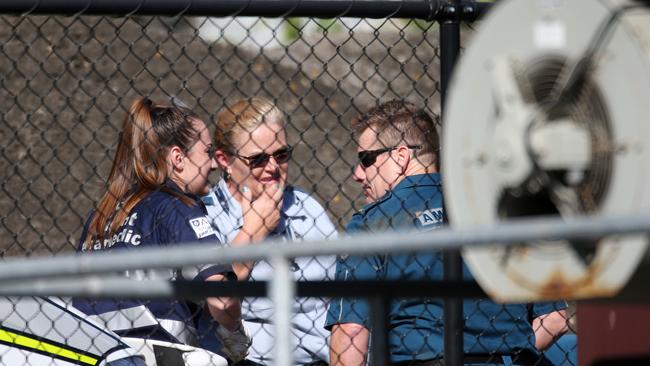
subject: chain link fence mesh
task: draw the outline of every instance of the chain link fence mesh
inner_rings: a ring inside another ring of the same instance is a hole
[[[0,201],[0,253],[4,256],[65,253],[76,249],[83,225],[105,188],[123,119],[132,101],[141,96],[164,102],[175,96],[204,119],[213,136],[215,118],[224,107],[240,99],[262,96],[273,101],[287,116],[288,143],[294,147],[288,181],[304,190],[321,204],[339,232],[364,201],[359,187],[352,179],[352,170],[357,162],[355,142],[348,122],[357,115],[388,99],[406,99],[427,110],[437,121],[440,110],[438,24],[420,21],[396,19],[369,20],[365,19],[259,18],[139,17],[51,16],[0,16],[0,132],[0,168],[3,172]],[[10,323],[26,332],[36,332],[27,323],[43,324],[53,344],[99,359],[102,351],[68,343],[95,337],[81,331],[86,325],[64,325],[71,333],[62,337],[56,321],[64,316],[49,317],[42,306],[58,307],[49,302],[11,299],[3,326]],[[55,356],[55,364],[92,362],[73,355],[68,358]],[[325,271],[333,271],[333,261],[315,261]],[[570,344],[564,354],[566,361],[574,350]],[[309,299],[299,301],[300,307],[310,307]],[[30,360],[23,351],[24,364],[37,364]],[[214,184],[220,177],[214,172],[211,179]],[[323,327],[313,320],[313,329]],[[263,326],[258,330],[273,335]],[[7,359],[14,353],[4,350]],[[325,340],[320,347],[327,353]],[[214,359],[205,364],[220,364]]]
[[[177,96],[210,124],[226,103],[255,96],[269,97],[286,113],[289,142],[296,147],[290,173],[292,183],[316,195],[340,226],[348,219],[360,192],[349,180],[354,159],[353,142],[347,127],[350,119],[379,100],[405,98],[424,106],[434,113],[439,112],[437,26],[402,20],[341,20],[236,18],[230,19],[170,18],[51,17],[0,17],[0,90],[3,115],[1,166],[3,173],[0,235],[2,254],[13,255],[40,252],[57,253],[73,249],[77,243],[83,221],[98,198],[106,180],[124,113],[137,96],[151,96],[155,101]]]

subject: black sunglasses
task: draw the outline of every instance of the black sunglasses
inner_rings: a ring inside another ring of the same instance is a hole
[[[375,164],[377,157],[383,153],[392,151],[398,148],[400,146],[393,146],[395,147],[390,147],[374,150],[366,150],[358,152],[358,156],[360,163],[362,167],[367,168]],[[422,147],[418,145],[410,145],[406,148],[413,149],[419,149]]]
[[[279,164],[287,163],[291,159],[293,148],[290,146],[286,146],[277,150],[270,154],[264,152],[256,154],[249,156],[243,156],[235,154],[234,155],[241,159],[245,161],[250,168],[257,168],[265,166],[269,161],[272,155],[275,161]]]

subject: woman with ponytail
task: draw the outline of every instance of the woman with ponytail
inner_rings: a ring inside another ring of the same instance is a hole
[[[117,149],[107,184],[107,189],[86,224],[80,242],[80,250],[87,252],[118,249],[125,250],[141,247],[180,245],[199,242],[216,245],[219,241],[207,218],[206,208],[199,198],[209,192],[208,174],[217,167],[210,135],[204,122],[194,113],[185,107],[159,105],[146,98],[140,98],[132,104],[124,120]],[[185,301],[163,300],[140,301],[136,300],[97,300],[75,299],[73,305],[120,336],[194,346],[199,345],[193,318],[204,310]],[[245,358],[250,340],[246,334],[240,320],[241,304],[236,298],[208,298],[203,308],[219,325],[218,330],[223,345],[222,351],[229,358],[235,360]],[[232,267],[228,266],[207,266],[197,270],[129,271],[125,275],[135,279],[154,278],[220,281],[235,278]],[[258,209],[262,215],[267,211],[260,202]]]

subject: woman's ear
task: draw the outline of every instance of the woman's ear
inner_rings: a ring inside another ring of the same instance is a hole
[[[176,170],[182,171],[184,168],[185,159],[185,155],[180,147],[176,146],[172,146],[174,147],[171,147],[168,155],[168,161],[175,171]]]
[[[219,149],[218,148],[215,152],[215,158],[219,166],[222,170],[226,171],[227,169],[231,164],[230,160],[229,155],[224,152],[223,150]]]

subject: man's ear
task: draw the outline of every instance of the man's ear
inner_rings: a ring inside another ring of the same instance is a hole
[[[222,170],[226,171],[227,169],[231,164],[230,160],[229,155],[224,152],[223,150],[219,149],[218,148],[215,152],[215,158],[219,166]]]
[[[403,145],[402,145],[397,148],[397,154],[396,159],[398,164],[401,168],[403,173],[405,172],[410,162],[411,156],[411,150],[407,147]]]
[[[185,159],[185,155],[180,147],[176,146],[172,146],[174,147],[171,147],[168,155],[168,160],[171,166],[176,170],[182,171],[184,169]]]

